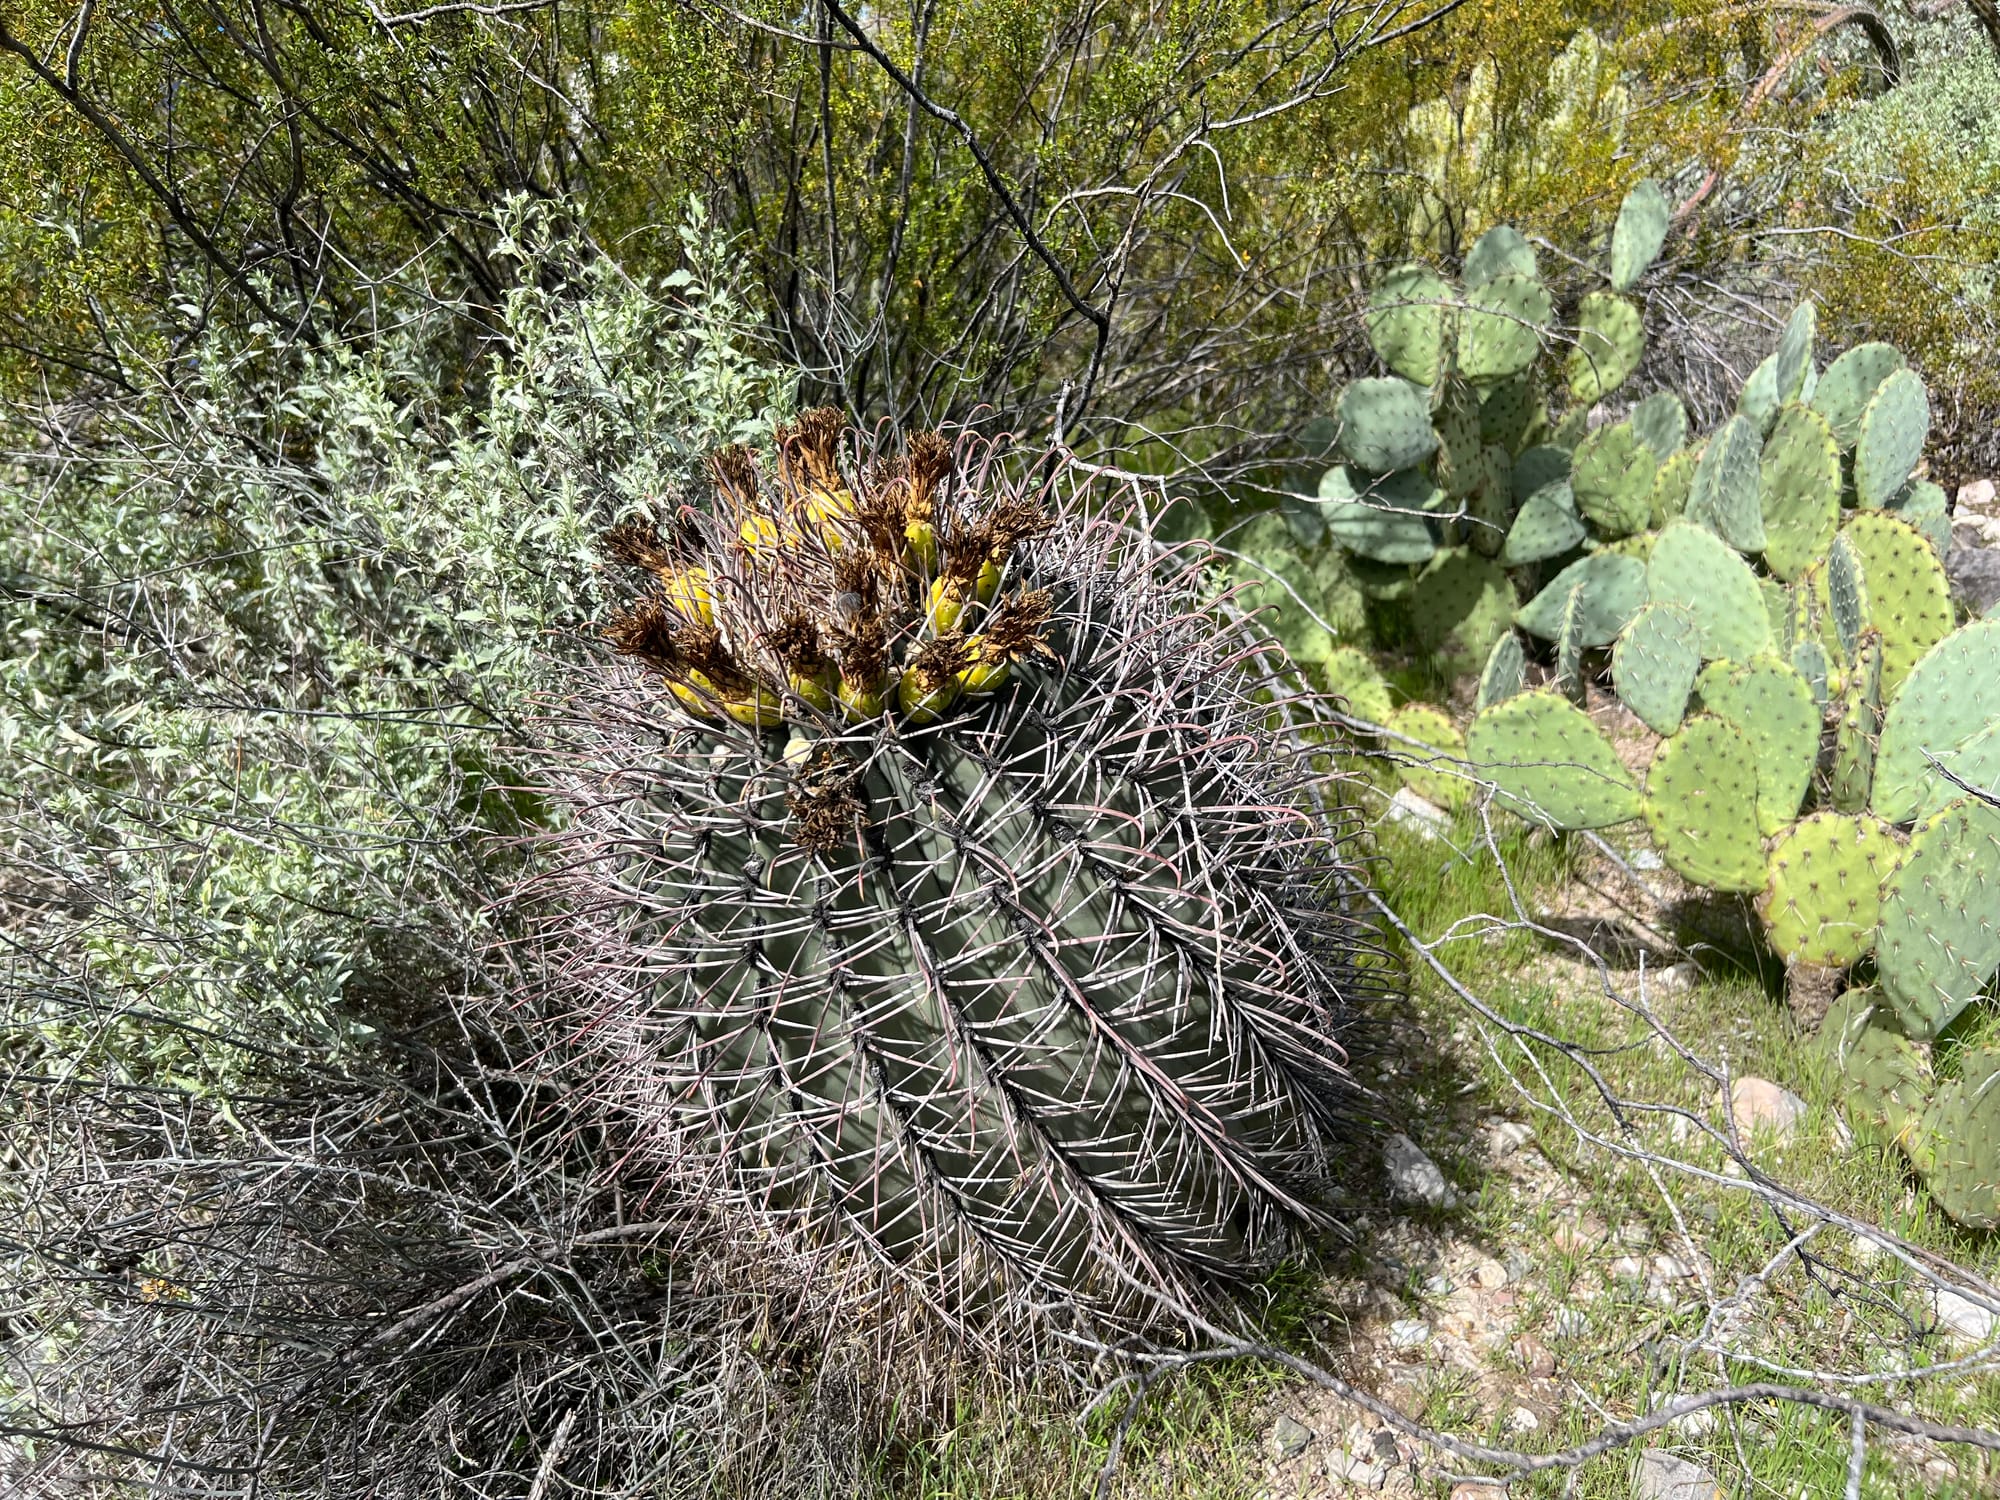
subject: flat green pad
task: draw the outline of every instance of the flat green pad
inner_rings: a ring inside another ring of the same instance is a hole
[[[1583,298],[1578,310],[1577,342],[1566,358],[1565,371],[1572,394],[1580,406],[1589,407],[1624,383],[1637,368],[1646,348],[1642,313],[1633,303],[1610,293],[1594,292]]]
[[[1341,646],[1329,651],[1321,664],[1329,689],[1346,701],[1348,715],[1373,724],[1384,724],[1394,710],[1390,687],[1369,655],[1356,647]]]
[[[1877,967],[1881,986],[1905,1031],[1919,1039],[1933,1038],[1973,1001],[2000,968],[2000,809],[1969,797],[1948,805],[1918,827],[1900,864],[1884,885],[1877,949]]]
[[[1534,249],[1516,228],[1500,225],[1486,231],[1474,243],[1466,256],[1463,268],[1463,280],[1469,286],[1475,286],[1507,274],[1516,274],[1532,278],[1538,272]]]
[[[1631,189],[1623,202],[1614,228],[1610,253],[1610,286],[1617,292],[1627,291],[1640,279],[1656,258],[1663,244],[1670,222],[1671,204],[1658,183],[1651,178],[1642,180]]]
[[[1467,380],[1492,381],[1520,375],[1534,363],[1553,310],[1548,290],[1533,277],[1509,271],[1466,289],[1460,314],[1458,346],[1458,371]]]
[[[1885,506],[1905,484],[1921,458],[1930,423],[1930,409],[1922,380],[1912,371],[1905,369],[1890,374],[1877,389],[1861,416],[1854,452],[1854,483],[1857,500],[1864,507]]]
[[[1988,1045],[1964,1047],[1957,1056],[1958,1077],[1938,1083],[1933,1099],[1903,1136],[1903,1147],[1934,1200],[1953,1220],[1969,1228],[1990,1229],[2000,1224],[2000,1157],[1996,1157],[1994,1142],[2000,1139],[2000,1049]]]
[[[1508,566],[1518,566],[1558,556],[1584,541],[1587,529],[1576,511],[1568,480],[1555,480],[1530,495],[1515,517],[1500,551],[1500,560]]]
[[[1902,851],[1885,823],[1871,816],[1819,812],[1801,820],[1778,835],[1768,857],[1766,885],[1756,905],[1773,949],[1789,961],[1849,967],[1874,948],[1883,882],[1896,865]]]
[[[1337,408],[1341,448],[1359,468],[1382,474],[1411,468],[1429,458],[1437,450],[1438,438],[1432,424],[1428,395],[1423,388],[1395,377],[1368,377],[1351,382],[1341,393]]]
[[[1756,819],[1757,781],[1755,755],[1748,741],[1729,724],[1715,715],[1699,714],[1688,719],[1678,734],[1660,743],[1648,773],[1643,810],[1654,843],[1667,865],[1693,884],[1724,892],[1748,892],[1760,889],[1765,882],[1765,861]]]
[[[1829,799],[1835,810],[1857,813],[1870,805],[1882,719],[1881,698],[1881,652],[1879,635],[1870,628],[1860,634],[1839,698],[1839,711],[1829,783]]]
[[[1429,515],[1444,498],[1419,471],[1405,471],[1380,477],[1342,464],[1326,471],[1318,488],[1321,515],[1331,536],[1345,548],[1377,563],[1408,565],[1426,562],[1438,550]]]
[[[1638,437],[1662,464],[1685,447],[1688,430],[1687,413],[1678,396],[1670,391],[1652,393],[1633,405],[1628,420]]]
[[[1658,530],[1684,514],[1692,489],[1693,478],[1699,459],[1699,454],[1684,448],[1662,464],[1658,470],[1648,499],[1649,525]]]
[[[1558,693],[1540,689],[1517,694],[1479,712],[1467,734],[1468,754],[1482,776],[1494,784],[1505,807],[1531,820],[1561,829],[1597,828],[1625,822],[1639,815],[1641,800],[1637,786],[1611,746],[1588,717]]]
[[[1419,643],[1450,676],[1479,669],[1495,640],[1508,632],[1515,609],[1515,591],[1504,569],[1494,561],[1465,548],[1441,550],[1418,574],[1412,598],[1412,626]]]
[[[1579,511],[1603,536],[1620,537],[1645,529],[1649,521],[1649,497],[1659,464],[1651,448],[1641,441],[1630,421],[1605,426],[1588,435],[1574,451],[1570,486]]]
[[[1680,728],[1700,665],[1700,637],[1693,615],[1680,605],[1655,602],[1646,604],[1629,623],[1614,647],[1612,666],[1614,684],[1620,700],[1654,731],[1667,736]]]
[[[1789,581],[1796,578],[1812,560],[1826,552],[1839,526],[1841,477],[1838,447],[1823,417],[1806,407],[1792,403],[1780,412],[1760,458],[1760,493],[1765,536],[1764,560],[1775,576]]]
[[[1826,419],[1843,450],[1855,447],[1864,413],[1881,384],[1891,375],[1908,367],[1902,354],[1893,345],[1878,342],[1859,345],[1838,357],[1822,375],[1809,404]]]
[[[1649,599],[1680,606],[1695,619],[1703,659],[1747,660],[1766,648],[1769,638],[1767,614],[1755,574],[1739,555],[1711,531],[1682,519],[1661,530],[1647,566]]]
[[[1686,510],[1687,518],[1711,529],[1739,553],[1761,552],[1766,542],[1760,493],[1760,469],[1763,441],[1758,425],[1741,415],[1731,418],[1709,439],[1696,468]]]
[[[1778,401],[1782,405],[1800,401],[1812,371],[1817,318],[1815,306],[1809,301],[1795,306],[1773,356],[1774,387]]]
[[[1465,758],[1465,737],[1446,712],[1429,704],[1410,704],[1397,709],[1387,717],[1385,728],[1420,743],[1416,746],[1388,740],[1387,751],[1395,757],[1395,768],[1400,779],[1417,794],[1442,807],[1457,808],[1468,802],[1475,785],[1462,762]]]
[[[1777,357],[1775,353],[1766,358],[1755,368],[1739,393],[1736,413],[1755,426],[1760,435],[1770,430],[1781,404],[1777,387]]]
[[[1370,295],[1367,319],[1368,334],[1377,354],[1394,373],[1421,386],[1432,386],[1441,375],[1452,288],[1429,267],[1408,263],[1389,272]]]
[[[1610,644],[1647,599],[1647,567],[1637,559],[1608,552],[1599,552],[1567,566],[1515,615],[1514,622],[1527,631],[1548,640],[1562,640],[1566,619],[1572,623],[1571,639],[1575,645],[1586,649]],[[1582,590],[1573,612],[1569,601],[1572,592]]]
[[[1516,455],[1538,440],[1546,425],[1546,408],[1531,379],[1524,375],[1496,382],[1481,390],[1481,434],[1483,443],[1498,445]]]
[[[1937,779],[1924,753],[1947,757],[2000,720],[2000,620],[1989,619],[1969,623],[1940,642],[1914,667],[1889,705],[1883,723],[1872,798],[1873,810],[1886,819],[1898,823],[1913,818],[1928,799],[1931,783]]]
[[[1917,528],[1889,513],[1862,512],[1852,515],[1839,534],[1857,559],[1865,588],[1864,618],[1881,633],[1883,649],[1883,695],[1891,699],[1914,666],[1932,647],[1951,633],[1955,618],[1947,577],[1933,547]]]
[[[1890,1008],[1873,988],[1855,988],[1840,994],[1828,1011],[1819,1040],[1844,1083],[1843,1096],[1852,1117],[1885,1130],[1901,1139],[1927,1104],[1934,1080],[1925,1050],[1901,1031]]]
[[[1482,668],[1476,698],[1476,709],[1483,710],[1521,693],[1525,688],[1526,654],[1518,636],[1510,629],[1494,643]]]
[[[1480,448],[1477,475],[1472,490],[1465,500],[1466,534],[1471,546],[1488,557],[1497,556],[1503,547],[1517,511],[1511,484],[1511,464],[1505,449],[1487,443]]]
[[[1974,791],[2000,797],[2000,720],[1972,736],[1959,749],[1936,756],[1940,766]],[[1966,793],[1954,782],[1941,774],[1933,774],[1928,782],[1919,816],[1927,818]]]
[[[1539,444],[1525,449],[1513,460],[1510,477],[1516,502],[1524,503],[1538,491],[1552,483],[1570,480],[1573,459],[1569,450],[1550,444]]]
[[[1888,504],[1887,509],[1923,534],[1941,559],[1949,553],[1952,545],[1949,500],[1942,487],[1927,480],[1911,480]]]
[[[1793,822],[1809,790],[1818,755],[1822,719],[1807,681],[1786,662],[1765,654],[1743,664],[1716,662],[1703,673],[1697,687],[1703,708],[1730,723],[1749,742],[1756,764],[1756,814],[1759,831],[1767,837]]]

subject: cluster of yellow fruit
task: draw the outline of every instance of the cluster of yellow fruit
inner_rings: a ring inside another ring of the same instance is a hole
[[[882,455],[843,473],[844,415],[823,407],[778,430],[775,472],[765,472],[747,448],[726,447],[708,460],[716,502],[706,514],[687,507],[670,529],[626,522],[605,536],[610,555],[653,576],[647,594],[613,620],[605,633],[614,648],[658,670],[678,703],[697,718],[761,729],[804,718],[864,725],[895,708],[912,724],[934,724],[962,698],[992,694],[1025,656],[1051,653],[1044,633],[1053,607],[1047,590],[1005,589],[1020,544],[1052,524],[1038,501],[1008,490],[992,501],[975,493],[976,477],[939,433],[917,433],[899,455]]]

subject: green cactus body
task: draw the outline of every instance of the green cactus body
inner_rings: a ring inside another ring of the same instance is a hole
[[[1903,520],[1884,512],[1863,512],[1852,515],[1839,537],[1853,551],[1865,586],[1865,618],[1883,637],[1883,696],[1891,699],[1917,662],[1953,630],[1954,616],[1948,581],[1936,553],[1921,532]]]
[[[1700,665],[1699,633],[1692,613],[1677,604],[1652,602],[1640,609],[1622,632],[1614,648],[1612,666],[1614,684],[1620,700],[1657,734],[1670,735],[1680,728]]]
[[[1708,527],[1740,553],[1761,552],[1766,542],[1760,493],[1760,467],[1763,444],[1757,425],[1740,415],[1729,420],[1711,437],[1696,467],[1686,510],[1687,519]]]
[[[1660,533],[1646,568],[1649,599],[1674,605],[1686,610],[1695,619],[1704,661],[1721,657],[1743,662],[1765,650],[1769,641],[1768,618],[1756,576],[1735,551],[1708,529],[1684,520],[1669,524]]]
[[[1684,515],[1692,490],[1693,480],[1699,460],[1699,453],[1683,449],[1660,465],[1648,497],[1649,525],[1656,530],[1663,528],[1671,521]]]
[[[1906,368],[1888,374],[1872,396],[1860,419],[1854,451],[1854,485],[1858,503],[1865,507],[1885,506],[1906,483],[1921,458],[1931,419],[1928,400],[1921,378]]]
[[[1939,1206],[1955,1221],[1970,1228],[1987,1229],[2000,1225],[2000,1156],[1996,1156],[1993,1143],[2000,1137],[2000,1047],[1978,1046],[1962,1048],[1956,1056],[1957,1077],[1941,1083],[1916,1121],[1903,1132],[1903,1143],[1912,1165]]]
[[[1428,267],[1410,263],[1390,271],[1370,296],[1367,325],[1370,341],[1385,365],[1394,373],[1421,386],[1434,385],[1442,374],[1453,292],[1446,282]]]
[[[1642,179],[1627,195],[1622,204],[1613,232],[1610,254],[1610,285],[1614,292],[1627,292],[1637,283],[1659,254],[1670,223],[1671,204],[1657,182],[1652,179]]]
[[[1725,892],[1751,892],[1763,887],[1765,875],[1763,851],[1756,818],[1757,776],[1755,754],[1748,741],[1727,722],[1711,714],[1690,716],[1678,733],[1660,743],[1647,776],[1643,810],[1653,841],[1668,866],[1694,884]]]
[[[1646,600],[1646,566],[1636,559],[1601,551],[1569,565],[1515,615],[1515,623],[1532,634],[1558,642],[1568,637],[1581,649],[1609,645]],[[1575,609],[1569,608],[1572,593],[1578,595]]]
[[[1923,534],[1941,559],[1949,553],[1952,544],[1948,497],[1940,486],[1927,480],[1911,480],[1888,504],[1887,509]]]
[[[1474,785],[1461,762],[1465,759],[1465,737],[1444,711],[1429,704],[1409,704],[1395,710],[1386,720],[1386,728],[1417,743],[1413,745],[1389,743],[1397,774],[1414,792],[1443,808],[1457,808],[1469,801]]]
[[[1557,692],[1539,689],[1517,693],[1481,710],[1467,733],[1467,754],[1479,775],[1493,783],[1504,806],[1530,820],[1560,829],[1587,829],[1613,825],[1637,817],[1641,808],[1637,786],[1612,747],[1587,716]]]
[[[1838,447],[1824,418],[1809,408],[1794,403],[1782,409],[1761,454],[1760,489],[1765,538],[1764,560],[1778,578],[1794,580],[1813,559],[1824,554],[1831,544],[1839,524],[1841,479]]]
[[[1546,426],[1546,408],[1531,378],[1524,375],[1494,382],[1481,388],[1481,435],[1483,443],[1498,445],[1511,454],[1518,454],[1537,442]]]
[[[1816,329],[1816,308],[1808,301],[1796,307],[1789,319],[1773,357],[1773,378],[1774,392],[1779,407],[1806,400],[1814,371],[1813,358]]]
[[[1834,361],[1822,375],[1809,403],[1824,417],[1842,450],[1853,450],[1859,436],[1864,413],[1882,383],[1893,374],[1908,367],[1900,351],[1885,343],[1866,343],[1849,350]]]
[[[1779,834],[1768,856],[1766,883],[1756,905],[1773,950],[1790,961],[1846,968],[1874,949],[1882,884],[1896,866],[1901,850],[1886,824],[1871,816],[1821,812],[1805,817]]]
[[[1875,776],[1882,719],[1880,653],[1879,637],[1872,631],[1863,631],[1842,688],[1829,781],[1829,800],[1836,810],[1855,813],[1869,806]]]
[[[1275,737],[1232,625],[1198,608],[1194,574],[1103,520],[1082,476],[1056,476],[1075,496],[1050,516],[1041,492],[1007,487],[985,447],[924,437],[884,485],[859,461],[837,547],[810,528],[755,551],[737,544],[738,525],[794,514],[800,496],[742,459],[740,483],[675,535],[709,566],[708,620],[649,593],[607,632],[641,670],[608,663],[591,687],[610,703],[595,721],[602,762],[578,774],[574,919],[586,1028],[603,1055],[595,1078],[643,1121],[669,1109],[710,1146],[741,1201],[839,1226],[951,1314],[1049,1305],[1104,1331],[1152,1324],[1291,1253],[1301,1229],[1334,1222],[1326,1186],[1363,1094],[1346,1076],[1337,1030],[1373,985],[1364,936],[1341,915],[1338,855],[1292,741]],[[826,651],[847,683],[916,677],[928,694],[968,668],[969,639],[925,624],[930,562],[901,539],[904,500],[949,474],[956,482],[934,513],[947,577],[1001,558],[1008,583],[989,603],[971,598],[984,663],[1012,669],[923,722],[897,719],[893,693],[870,725],[848,728],[786,688],[788,665]],[[793,743],[668,691],[697,669],[729,702],[778,699]]]
[[[1731,723],[1750,745],[1756,762],[1756,815],[1760,833],[1770,836],[1796,819],[1810,786],[1819,751],[1821,718],[1808,683],[1786,662],[1766,654],[1743,664],[1715,662],[1702,673],[1696,689],[1704,709]]]
[[[1927,819],[1961,794],[1960,783],[1974,792],[2000,798],[2000,719],[1974,735],[1956,750],[1937,754],[1939,764],[1956,782],[1941,773],[1928,780],[1918,816]]]
[[[1320,666],[1328,690],[1345,704],[1345,711],[1353,717],[1374,724],[1384,724],[1393,710],[1393,697],[1390,687],[1367,652],[1353,646],[1339,646],[1330,651]]]
[[[1329,533],[1343,546],[1362,557],[1378,563],[1409,565],[1427,562],[1438,549],[1430,517],[1443,497],[1419,471],[1408,470],[1379,476],[1346,466],[1335,466],[1323,475],[1318,491],[1321,513]]]
[[[1659,464],[1651,449],[1640,440],[1631,422],[1606,426],[1588,435],[1575,449],[1570,483],[1574,499],[1581,514],[1603,534],[1616,538],[1645,529],[1650,518],[1649,498]]]
[[[1469,286],[1481,285],[1503,275],[1514,274],[1533,279],[1537,274],[1536,256],[1530,243],[1512,226],[1498,225],[1483,233],[1467,253],[1463,269],[1464,282]]]
[[[1930,1063],[1922,1047],[1903,1033],[1880,995],[1871,988],[1850,989],[1833,1002],[1820,1034],[1821,1043],[1845,1085],[1842,1092],[1854,1115],[1902,1140],[1918,1120],[1934,1086]]]
[[[1569,482],[1559,478],[1536,491],[1520,506],[1500,550],[1500,560],[1510,567],[1557,557],[1580,544],[1588,532],[1576,510]]]
[[[1477,479],[1466,503],[1466,529],[1468,542],[1475,550],[1488,557],[1498,556],[1517,513],[1512,483],[1512,466],[1505,449],[1489,444],[1481,448]]]
[[[1774,352],[1755,367],[1739,393],[1737,404],[1737,414],[1752,425],[1759,434],[1767,434],[1771,429],[1780,405],[1777,386],[1777,357]]]
[[[1538,491],[1553,483],[1570,481],[1573,461],[1569,450],[1550,444],[1537,444],[1526,449],[1513,459],[1510,472],[1513,493],[1517,504],[1523,504]]]
[[[1938,779],[1926,754],[1945,759],[2000,720],[2000,620],[1979,620],[1965,625],[1934,646],[1909,674],[1889,706],[1881,730],[1881,751],[1871,806],[1879,815],[1895,823],[1915,817]]]
[[[1860,635],[1867,625],[1869,612],[1865,581],[1859,556],[1849,538],[1837,535],[1822,570],[1813,575],[1814,587],[1824,586],[1825,594],[1823,616],[1832,628],[1832,641],[1842,661],[1852,661],[1856,656]]]
[[[1574,451],[1590,432],[1590,407],[1577,405],[1565,412],[1549,433],[1548,442],[1569,451],[1574,455]]]
[[[1525,691],[1526,653],[1518,636],[1510,629],[1494,642],[1481,671],[1476,698],[1476,709],[1483,710]]]
[[[1786,644],[1792,624],[1792,603],[1789,590],[1775,579],[1760,576],[1757,581],[1765,608],[1769,638],[1773,650],[1782,655],[1786,654]]]
[[[1637,306],[1609,292],[1592,292],[1582,299],[1578,313],[1577,341],[1565,360],[1566,377],[1573,396],[1581,406],[1589,407],[1620,386],[1637,370],[1646,349],[1643,318]]]
[[[1789,656],[1792,667],[1807,683],[1812,693],[1816,709],[1823,713],[1830,698],[1830,666],[1824,646],[1815,638],[1801,638],[1793,643]]]
[[[1433,461],[1433,475],[1449,497],[1462,500],[1480,483],[1484,473],[1481,464],[1483,451],[1479,432],[1479,405],[1476,393],[1463,381],[1451,376],[1439,383],[1432,396],[1431,422],[1438,442]]]
[[[1876,964],[1882,989],[1909,1035],[1932,1038],[1972,1002],[2000,968],[2000,809],[1973,797],[1949,804],[1916,828],[1902,862],[1884,887]]]
[[[1438,436],[1432,425],[1429,399],[1422,388],[1395,377],[1368,377],[1350,383],[1342,392],[1337,408],[1341,447],[1356,466],[1378,474],[1410,469],[1428,459],[1438,448]]]
[[[1515,608],[1515,593],[1505,570],[1495,562],[1467,549],[1449,549],[1439,552],[1418,574],[1412,594],[1412,625],[1419,644],[1453,675],[1478,669],[1496,639],[1509,631]]]
[[[1535,278],[1508,271],[1466,289],[1460,314],[1458,348],[1458,371],[1464,378],[1477,382],[1498,381],[1523,374],[1534,363],[1553,310],[1548,290]]]
[[[1651,394],[1634,404],[1628,419],[1633,430],[1658,461],[1663,464],[1681,451],[1687,441],[1688,421],[1686,410],[1678,397],[1671,392],[1662,391]]]

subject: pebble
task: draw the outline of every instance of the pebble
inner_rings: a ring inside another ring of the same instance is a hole
[[[1461,1482],[1453,1487],[1450,1493],[1450,1500],[1510,1500],[1507,1489],[1503,1486],[1472,1482]]]
[[[1609,1265],[1608,1274],[1613,1281],[1642,1281],[1647,1277],[1648,1263],[1639,1257],[1627,1255],[1615,1258]]]
[[[1806,1115],[1809,1106],[1801,1097],[1768,1080],[1752,1076],[1744,1076],[1733,1080],[1731,1087],[1731,1108],[1739,1129],[1746,1134],[1761,1130],[1770,1132],[1775,1139],[1782,1141],[1789,1138]]]
[[[1682,961],[1657,970],[1649,970],[1646,975],[1648,992],[1654,995],[1671,995],[1684,993],[1693,989],[1701,978],[1701,970],[1691,961]]]
[[[1696,1268],[1678,1257],[1667,1254],[1658,1254],[1653,1259],[1652,1266],[1654,1275],[1664,1280],[1683,1280],[1695,1278]]]
[[[1389,820],[1405,827],[1424,840],[1434,840],[1450,827],[1450,815],[1443,809],[1418,794],[1407,786],[1400,787],[1390,801],[1387,814]]]
[[[1581,1309],[1565,1306],[1556,1309],[1551,1319],[1550,1325],[1554,1333],[1560,1338],[1574,1338],[1585,1332],[1589,1325],[1588,1317]]]
[[[1488,1259],[1482,1261],[1473,1269],[1473,1279],[1482,1289],[1495,1290],[1505,1287],[1512,1278],[1506,1265],[1497,1260]]]
[[[1521,1149],[1533,1141],[1535,1132],[1532,1127],[1523,1122],[1503,1121],[1492,1129],[1495,1156],[1505,1156]]]
[[[1652,1233],[1645,1225],[1638,1223],[1628,1223],[1620,1226],[1615,1233],[1615,1237],[1619,1244],[1632,1249],[1644,1249],[1652,1243]]]
[[[1508,1414],[1506,1425],[1510,1431],[1524,1434],[1538,1430],[1541,1424],[1535,1412],[1524,1406],[1515,1406]]]
[[[1345,1484],[1352,1488],[1380,1489],[1386,1480],[1388,1471],[1381,1466],[1343,1451],[1337,1451],[1328,1457],[1327,1467],[1328,1477],[1337,1484]]]
[[[1430,1326],[1421,1319],[1399,1319],[1389,1324],[1388,1337],[1391,1348],[1401,1351],[1407,1351],[1421,1348],[1431,1340],[1432,1334]]]
[[[1555,1370],[1555,1359],[1548,1349],[1530,1334],[1524,1334],[1511,1345],[1511,1351],[1516,1361],[1527,1375],[1536,1378],[1547,1378],[1553,1375]]]
[[[1392,1193],[1405,1202],[1430,1207],[1444,1207],[1450,1200],[1450,1189],[1441,1171],[1431,1157],[1405,1135],[1398,1133],[1391,1135],[1385,1145],[1383,1154]]]
[[[1450,1278],[1442,1274],[1435,1274],[1426,1278],[1421,1289],[1426,1298],[1440,1299],[1448,1298],[1456,1288]]]
[[[1655,1450],[1641,1453],[1630,1488],[1633,1500],[1725,1500],[1724,1492],[1711,1473],[1698,1464],[1668,1453]]]
[[[1267,1437],[1267,1445],[1272,1453],[1281,1460],[1290,1459],[1300,1453],[1314,1441],[1315,1433],[1288,1415],[1279,1415],[1272,1426]]]
[[[1939,1325],[1945,1330],[1971,1341],[1984,1343],[1993,1336],[1996,1318],[1992,1310],[1959,1294],[1943,1288],[1936,1288],[1933,1294],[1933,1309]]]
[[[1664,868],[1664,861],[1658,852],[1650,848],[1643,848],[1632,851],[1627,861],[1633,869],[1643,871],[1657,871]]]

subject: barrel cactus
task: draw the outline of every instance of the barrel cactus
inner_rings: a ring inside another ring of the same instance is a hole
[[[772,463],[735,449],[715,457],[713,506],[684,506],[670,528],[626,525],[607,540],[640,589],[606,634],[616,649],[582,699],[586,744],[571,781],[580,877],[563,909],[576,949],[569,982],[593,1049],[587,1076],[677,1149],[704,1152],[742,1202],[803,1226],[837,1225],[935,1306],[958,1318],[1048,1309],[1098,1331],[1140,1328],[1263,1270],[1339,1217],[1335,1168],[1371,1112],[1347,1062],[1357,1023],[1395,979],[1354,899],[1361,879],[1322,757],[1284,721],[1301,699],[1274,692],[1264,641],[1202,603],[1199,560],[1155,548],[1074,468],[1022,479],[987,441],[925,434],[873,452],[826,409],[783,431]]]

